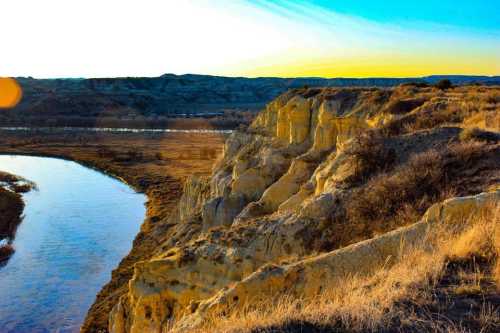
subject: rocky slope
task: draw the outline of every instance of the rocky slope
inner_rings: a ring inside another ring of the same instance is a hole
[[[150,332],[167,331],[174,321],[189,330],[210,316],[223,314],[281,292],[290,292],[298,297],[315,295],[348,274],[367,273],[399,254],[401,241],[414,242],[433,225],[461,214],[477,212],[500,199],[500,194],[495,190],[500,182],[500,89],[496,87],[462,87],[444,91],[407,85],[391,89],[353,88],[296,89],[283,94],[266,106],[248,130],[233,133],[225,144],[223,157],[216,163],[211,179],[193,178],[186,182],[183,195],[175,213],[162,223],[169,225],[168,235],[150,260],[137,263],[127,292],[114,307],[109,318],[109,331],[114,332]],[[464,197],[439,204],[449,197]],[[421,222],[414,224],[431,207]]]

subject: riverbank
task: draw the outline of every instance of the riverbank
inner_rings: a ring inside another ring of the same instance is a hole
[[[4,244],[0,243],[0,263],[6,261],[13,254],[14,250],[9,241],[9,239],[13,236],[18,225],[21,221],[21,216],[24,208],[24,204],[20,194],[7,190],[0,186],[0,242],[7,238],[7,243]]]
[[[22,215],[24,208],[24,203],[21,194],[30,191],[35,185],[17,176],[1,171],[0,172],[0,264],[8,259],[14,253],[14,249],[11,243],[15,235],[18,226],[22,220]]]
[[[145,193],[148,197],[146,217],[139,233],[136,237],[131,251],[113,272],[111,281],[103,287],[90,311],[82,328],[83,332],[94,332],[107,327],[108,315],[112,307],[126,290],[127,284],[132,274],[132,267],[136,262],[147,259],[153,254],[153,249],[167,237],[170,226],[166,224],[167,218],[180,197],[184,179],[191,174],[206,175],[210,172],[213,162],[222,149],[223,135],[211,133],[63,133],[43,134],[5,131],[0,134],[0,153],[48,156],[69,159],[121,179],[139,191]]]

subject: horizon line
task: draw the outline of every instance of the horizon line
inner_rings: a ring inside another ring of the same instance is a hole
[[[337,76],[339,77],[303,76],[288,77],[282,76],[245,76],[237,75],[233,76],[229,75],[202,74],[190,73],[176,74],[172,73],[166,73],[156,76],[101,76],[89,77],[67,76],[45,77],[23,76],[6,76],[0,75],[0,77],[8,78],[21,79],[50,80],[64,79],[73,80],[109,79],[119,79],[142,78],[160,78],[164,76],[201,76],[240,79],[283,79],[287,80],[294,79],[310,79],[333,80],[337,79],[342,80],[358,80],[381,79],[392,79],[396,80],[401,79],[422,79],[436,77],[470,77],[493,78],[500,77],[500,73],[493,75],[469,74],[434,74],[419,76],[375,76],[357,77]]]

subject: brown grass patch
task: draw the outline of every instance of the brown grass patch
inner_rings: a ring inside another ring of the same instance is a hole
[[[494,332],[500,328],[500,303],[481,281],[491,278],[490,267],[498,257],[498,252],[494,252],[480,271],[470,271],[457,274],[450,268],[450,263],[460,260],[476,260],[470,255],[482,255],[478,249],[493,248],[498,249],[499,244],[492,234],[484,231],[495,229],[500,215],[500,207],[492,207],[483,215],[473,217],[469,227],[464,233],[457,233],[444,227],[404,255],[395,266],[383,268],[371,276],[363,278],[354,276],[341,284],[333,286],[325,292],[312,299],[303,299],[296,297],[287,296],[262,304],[253,305],[240,312],[226,316],[209,318],[199,330],[190,330],[190,332],[369,332],[377,331],[392,332],[417,332],[421,331],[444,332],[467,332],[471,331]],[[465,297],[476,297],[478,304],[468,307],[455,307]],[[452,278],[468,281],[461,287],[450,288],[446,281]],[[487,247],[477,247],[473,244],[481,244]],[[483,295],[478,298],[474,295]]]
[[[428,100],[424,104],[407,114],[402,112],[403,116],[395,119],[384,126],[382,130],[384,134],[391,136],[403,134],[450,124],[454,126],[475,127],[488,130],[500,131],[500,90],[496,87],[457,87],[453,89],[437,91],[430,95],[422,92],[416,92],[412,98],[418,100]]]
[[[414,222],[433,204],[453,196],[461,196],[475,194],[490,188],[492,184],[497,184],[500,175],[498,171],[499,156],[498,145],[474,140],[463,142],[451,142],[442,147],[432,148],[417,154],[410,155],[406,161],[398,165],[394,161],[395,154],[377,133],[369,133],[356,139],[362,144],[357,143],[348,151],[355,166],[355,173],[342,186],[350,190],[338,197],[338,206],[333,213],[322,222],[314,235],[314,241],[310,243],[313,249],[321,252],[328,251],[357,242]]]
[[[346,218],[350,225],[361,225],[359,232],[366,234],[385,232],[402,225],[414,222],[428,208],[435,203],[462,191],[454,186],[454,182],[461,179],[462,170],[468,169],[481,158],[484,144],[476,142],[450,144],[442,150],[432,149],[413,156],[405,163],[389,173],[381,173],[369,180],[367,184],[354,191],[345,204],[345,215],[336,218]]]

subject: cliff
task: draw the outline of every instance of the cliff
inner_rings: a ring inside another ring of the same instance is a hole
[[[317,296],[351,274],[367,274],[403,255],[401,243],[415,244],[431,231],[451,220],[452,225],[499,203],[500,165],[500,89],[496,87],[462,87],[444,91],[407,85],[389,89],[371,88],[303,88],[286,92],[267,105],[247,130],[234,132],[225,144],[223,155],[216,164],[210,179],[192,179],[187,182],[177,210],[165,223],[170,226],[166,240],[156,248],[152,259],[137,263],[126,293],[114,307],[109,318],[109,331],[114,332],[149,332],[168,331],[174,321],[177,328],[192,329],[212,317],[225,315],[254,303],[288,292],[297,298]]]

